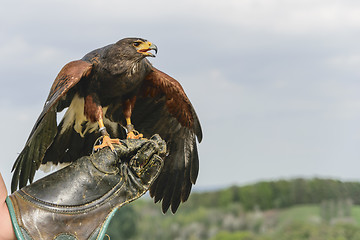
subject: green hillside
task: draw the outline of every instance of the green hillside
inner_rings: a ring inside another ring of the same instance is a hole
[[[199,193],[193,193],[187,203],[183,204],[175,215],[168,213],[162,215],[159,204],[154,204],[150,199],[140,199],[131,204],[120,209],[111,222],[108,232],[111,239],[159,239],[176,239],[197,240],[206,239],[217,240],[221,239],[228,240],[234,239],[239,240],[301,240],[305,239],[318,240],[360,240],[360,212],[359,197],[360,183],[354,182],[343,182],[327,179],[295,179],[267,182],[261,182],[245,186],[235,186],[218,191]]]

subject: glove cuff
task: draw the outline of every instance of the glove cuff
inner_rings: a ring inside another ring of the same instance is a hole
[[[6,203],[9,211],[12,224],[16,237],[19,240],[33,240],[34,238],[30,236],[30,233],[28,233],[28,229],[24,228],[24,227],[19,225],[18,220],[18,216],[21,223],[21,215],[19,214],[19,210],[16,211],[13,204],[12,203],[11,197],[7,197],[6,199]],[[118,207],[112,210],[106,217],[102,224],[95,229],[93,233],[88,239],[91,240],[99,239],[103,239],[106,233],[108,227],[112,218],[121,206],[118,206]],[[81,239],[74,235],[69,233],[62,233],[55,237],[54,240],[74,240]]]
[[[8,208],[11,220],[14,231],[17,238],[17,239],[22,240],[26,238],[23,238],[23,234],[22,233],[19,225],[17,221],[17,219],[14,208],[12,204],[11,200],[8,195],[8,197],[6,199],[6,203]]]

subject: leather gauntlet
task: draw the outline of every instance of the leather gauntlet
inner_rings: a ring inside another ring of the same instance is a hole
[[[122,145],[115,145],[116,155],[108,148],[103,149],[96,153],[79,159],[70,165],[15,192],[6,199],[17,238],[19,239],[38,239],[45,240],[54,239],[58,240],[89,239],[103,239],[110,220],[118,208],[142,196],[149,188],[158,175],[163,165],[163,161],[160,156],[166,152],[166,144],[158,135],[154,135],[151,139],[121,140]]]

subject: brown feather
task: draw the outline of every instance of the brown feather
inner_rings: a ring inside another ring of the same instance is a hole
[[[91,96],[93,95],[88,95],[87,97],[86,95],[84,106],[84,114],[87,118],[89,120],[92,122],[97,122],[98,120],[103,118],[103,113],[101,105],[96,101],[96,97]]]
[[[133,98],[126,99],[123,103],[123,113],[125,118],[130,118],[132,114],[132,110],[133,110],[136,100],[136,96],[131,97]]]
[[[66,93],[68,89],[72,88],[76,83],[80,81],[81,78],[86,77],[91,73],[92,65],[91,63],[84,61],[80,60],[76,60],[69,63],[64,66],[57,76],[50,90],[50,92],[47,100],[50,100],[55,94],[61,96],[65,93]]]
[[[91,63],[81,60],[77,60],[67,63],[61,70],[57,76],[51,88],[47,99],[44,107],[31,133],[29,138],[31,137],[33,132],[37,127],[38,124],[47,113],[66,93],[72,88],[83,78],[88,77],[91,73],[93,65]]]
[[[150,96],[154,98],[162,94],[166,94],[166,105],[169,112],[174,117],[179,121],[181,125],[188,128],[192,128],[194,123],[194,119],[192,113],[192,107],[190,101],[184,91],[182,87],[178,81],[168,75],[153,67],[152,70],[153,70],[145,79],[143,86],[143,93],[145,97]]]

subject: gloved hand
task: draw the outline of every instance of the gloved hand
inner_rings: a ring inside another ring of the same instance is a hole
[[[16,235],[20,239],[68,240],[83,239],[103,239],[110,220],[118,208],[142,196],[149,188],[158,175],[163,165],[163,161],[160,156],[166,153],[166,144],[157,134],[150,139],[131,139],[121,140],[122,145],[115,145],[116,155],[109,148],[105,148],[94,154],[79,159],[70,165],[15,192],[6,199]]]

